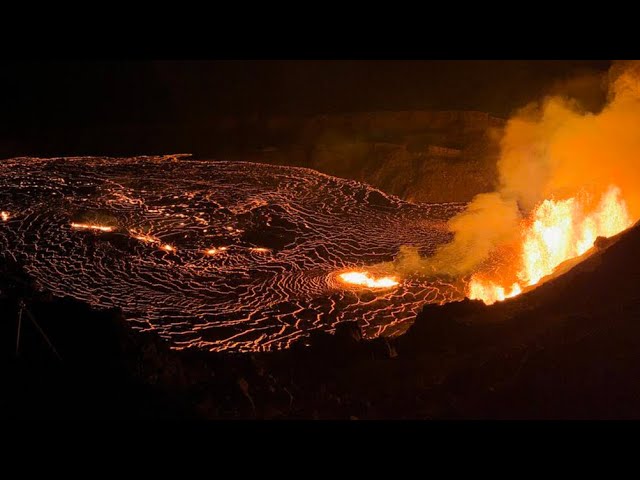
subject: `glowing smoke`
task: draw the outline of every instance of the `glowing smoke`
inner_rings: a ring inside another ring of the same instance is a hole
[[[521,237],[522,219],[527,217],[533,209],[547,199],[564,200],[579,194],[593,199],[594,203],[605,196],[612,186],[617,186],[621,197],[626,203],[630,218],[635,222],[640,216],[640,108],[640,62],[617,62],[610,70],[608,80],[608,102],[599,113],[584,112],[576,101],[560,95],[551,96],[525,107],[508,121],[501,143],[501,154],[497,164],[499,172],[499,187],[496,192],[477,195],[466,210],[452,219],[448,224],[455,236],[452,242],[441,247],[433,257],[423,259],[411,248],[402,249],[393,265],[394,270],[406,273],[415,272],[425,274],[458,276],[481,270],[488,260],[500,256],[502,247],[513,245]]]

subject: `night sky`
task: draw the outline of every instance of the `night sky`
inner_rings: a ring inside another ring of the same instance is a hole
[[[249,61],[35,62],[10,63],[0,78],[0,92],[3,112],[0,128],[0,156],[21,154],[116,153],[135,150],[136,137],[148,137],[145,129],[161,124],[170,133],[172,126],[184,128],[195,124],[202,129],[213,116],[223,114],[241,115],[304,114],[389,110],[449,109],[479,110],[504,117],[557,84],[577,75],[606,71],[611,62],[604,61],[422,61]],[[198,149],[204,139],[186,138],[160,148]],[[117,131],[122,148],[109,148],[116,140],[101,132]],[[81,139],[82,148],[71,145],[73,138]],[[144,138],[141,144],[150,145],[154,139]]]

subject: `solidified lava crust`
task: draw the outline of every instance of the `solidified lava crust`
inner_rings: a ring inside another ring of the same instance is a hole
[[[399,286],[381,290],[345,288],[336,275],[346,269],[364,269],[379,262],[392,260],[401,245],[413,245],[426,255],[450,238],[444,222],[465,206],[461,204],[411,204],[359,182],[328,176],[309,169],[240,162],[197,161],[177,156],[118,158],[87,157],[45,159],[17,158],[0,163],[0,210],[6,213],[0,221],[0,255],[11,255],[45,289],[58,296],[70,296],[100,308],[120,307],[134,329],[155,331],[176,349],[189,348],[237,352],[281,349],[315,328],[330,331],[341,321],[359,320],[366,338],[404,333],[424,303],[441,303],[462,298],[461,293],[448,283],[401,277]]]

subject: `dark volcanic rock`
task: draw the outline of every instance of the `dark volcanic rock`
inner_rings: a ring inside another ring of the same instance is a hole
[[[338,324],[335,331],[335,337],[339,339],[349,339],[355,342],[361,341],[363,337],[362,330],[357,321],[347,321]]]
[[[331,175],[363,181],[406,200],[430,202],[467,202],[476,194],[493,190],[497,181],[496,160],[498,156],[498,140],[505,121],[481,112],[465,111],[413,111],[409,112],[376,112],[329,115],[304,118],[283,118],[276,122],[263,123],[262,142],[271,140],[270,147],[233,153],[227,152],[225,156],[267,163],[309,167]],[[242,128],[240,123],[233,128]]]
[[[486,311],[487,307],[480,301],[466,299],[460,302],[454,302],[443,305],[432,304],[426,305],[418,315],[406,334],[399,338],[397,342],[400,353],[410,355],[415,355],[427,348],[435,350],[445,350],[454,348],[462,343],[468,343],[477,340],[473,327],[461,320],[482,314]]]

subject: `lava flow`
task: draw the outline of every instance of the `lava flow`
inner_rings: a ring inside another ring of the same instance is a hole
[[[100,308],[120,308],[134,329],[156,332],[175,349],[193,348],[220,351],[258,351],[284,348],[313,329],[332,331],[342,321],[358,320],[367,338],[404,333],[424,304],[463,299],[462,290],[442,280],[410,277],[377,278],[368,267],[393,260],[402,245],[410,245],[428,254],[451,238],[443,223],[464,208],[463,204],[428,205],[408,203],[359,182],[327,176],[309,169],[238,162],[209,162],[173,157],[10,159],[0,163],[0,203],[11,216],[11,222],[0,223],[0,255],[11,255],[44,288],[57,296],[70,296]]]
[[[480,299],[489,305],[520,294],[524,288],[538,284],[543,277],[551,274],[561,263],[584,254],[591,248],[597,237],[610,237],[630,227],[632,223],[626,204],[618,187],[612,185],[602,195],[598,203],[590,208],[588,196],[584,195],[561,200],[544,200],[522,224],[521,241],[514,247],[518,253],[518,261],[513,265],[508,265],[500,270],[502,282],[494,280],[495,272],[480,272],[473,275],[469,283],[467,294],[471,299]]]
[[[99,225],[91,224],[71,223],[71,227],[75,229],[78,229],[82,230],[84,229],[95,230],[103,232],[112,232],[114,227]]]

